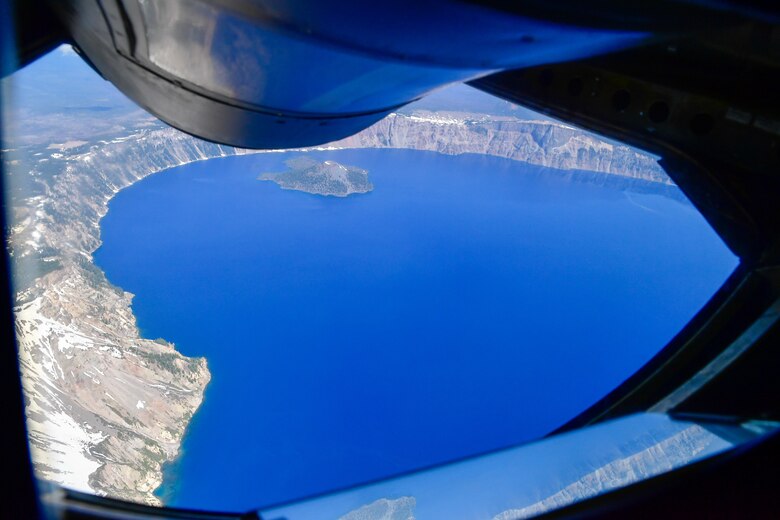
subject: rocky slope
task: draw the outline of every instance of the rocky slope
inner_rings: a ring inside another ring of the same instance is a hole
[[[141,339],[131,309],[132,295],[112,286],[92,262],[92,254],[100,245],[100,219],[106,214],[109,200],[120,190],[153,173],[193,161],[248,152],[200,141],[158,124],[143,123],[110,139],[31,144],[5,153],[11,214],[9,241],[17,293],[16,319],[31,441],[36,470],[41,477],[75,488],[147,503],[160,503],[152,493],[162,479],[161,464],[175,457],[188,422],[200,404],[210,376],[205,360],[183,357],[167,341]],[[394,115],[355,136],[333,144],[327,148],[378,147],[411,148],[451,154],[480,153],[564,169],[588,170],[606,174],[611,178],[636,180],[666,187],[670,182],[651,158],[625,147],[616,146],[561,124],[476,116],[423,114],[410,116]]]
[[[205,360],[183,357],[167,341],[141,339],[131,309],[132,295],[112,286],[90,260],[100,244],[99,220],[106,213],[108,201],[120,190],[155,172],[190,161],[239,152],[199,141],[169,129],[140,131],[109,141],[78,145],[64,154],[62,148],[29,149],[24,155],[41,158],[29,163],[28,177],[15,180],[14,215],[9,241],[17,286],[16,321],[27,408],[29,433],[36,470],[40,476],[74,488],[152,504],[160,502],[151,492],[161,483],[161,464],[175,458],[186,426],[200,404],[210,376]]]

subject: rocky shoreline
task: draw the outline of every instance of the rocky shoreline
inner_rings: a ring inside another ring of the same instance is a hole
[[[47,162],[58,161],[54,175],[46,179],[49,168],[31,171],[42,194],[27,198],[28,205],[14,206],[15,215],[9,241],[15,273],[30,283],[17,292],[15,314],[32,452],[37,476],[77,489],[148,504],[161,505],[153,492],[162,483],[162,465],[176,458],[186,426],[200,405],[210,376],[205,358],[185,358],[168,341],[141,339],[131,307],[133,295],[113,286],[92,262],[92,254],[100,245],[100,219],[107,213],[110,200],[121,190],[154,173],[189,162],[239,153],[243,151],[201,142],[170,129],[143,130],[121,138],[80,147],[69,154],[52,154]]]
[[[100,220],[107,212],[109,202],[119,191],[152,174],[195,161],[253,152],[204,142],[157,124],[128,131],[114,139],[76,143],[66,148],[49,145],[10,151],[7,171],[17,172],[10,181],[12,219],[8,242],[16,285],[16,322],[34,464],[38,476],[77,489],[149,504],[161,504],[153,492],[162,481],[162,465],[176,458],[185,429],[200,405],[210,376],[205,359],[184,357],[166,340],[141,339],[132,310],[132,295],[112,285],[92,262],[92,254],[100,245]],[[574,128],[546,121],[523,121],[477,115],[395,114],[357,135],[329,145],[325,148],[404,148],[434,151],[447,154],[480,153],[566,170],[577,170],[663,186],[673,186],[653,158],[623,146],[610,144]]]

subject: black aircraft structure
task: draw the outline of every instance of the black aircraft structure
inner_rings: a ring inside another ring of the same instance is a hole
[[[720,424],[738,424],[747,420],[780,421],[780,4],[767,0],[589,0],[519,0],[514,2],[455,0],[406,0],[379,2],[349,0],[15,0],[3,5],[3,75],[8,75],[63,43],[70,43],[90,66],[143,108],[175,128],[210,141],[251,148],[291,148],[325,143],[359,132],[392,111],[444,85],[459,82],[659,156],[661,165],[739,260],[739,267],[701,310],[650,362],[599,402],[551,435],[648,410]],[[769,433],[702,461],[545,514],[539,518],[780,518],[780,433]],[[14,330],[8,258],[3,254],[2,342],[3,452],[3,518],[36,518],[45,514],[30,464]],[[64,490],[46,509],[65,519],[260,518],[257,512],[206,512],[149,507]],[[217,27],[205,45],[191,27]],[[381,65],[383,74],[369,74]]]

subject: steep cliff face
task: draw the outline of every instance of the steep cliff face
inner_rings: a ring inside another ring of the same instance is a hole
[[[39,476],[74,488],[152,504],[160,503],[152,493],[162,480],[161,464],[176,457],[185,428],[201,403],[210,376],[205,360],[183,357],[167,341],[141,339],[131,309],[132,295],[110,284],[92,262],[92,254],[100,245],[100,219],[107,213],[109,200],[119,191],[153,173],[193,161],[249,152],[199,141],[174,130],[154,125],[120,134],[111,140],[34,145],[13,152],[6,169],[11,172],[11,229],[8,244],[12,257],[17,294],[16,316],[30,436],[35,466]],[[451,154],[480,153],[564,169],[586,170],[666,185],[671,184],[652,158],[625,147],[615,146],[563,125],[470,115],[457,117],[430,114],[408,116],[394,115],[353,137],[334,143],[328,148],[410,148]]]
[[[339,147],[403,148],[434,151],[452,155],[468,153],[490,155],[563,170],[585,170],[664,184],[672,184],[654,158],[625,146],[611,144],[581,130],[558,123],[547,121],[527,121],[470,114],[417,113],[413,115],[393,114],[362,132],[332,144]]]

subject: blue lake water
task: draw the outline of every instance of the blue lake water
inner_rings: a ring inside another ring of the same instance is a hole
[[[296,154],[273,153],[192,163],[148,178],[119,193],[101,224],[104,243],[94,257],[111,282],[136,295],[133,306],[143,336],[171,340],[184,355],[207,357],[212,376],[204,402],[187,431],[179,459],[167,467],[160,495],[172,506],[241,510],[277,502],[527,441],[548,432],[594,403],[650,359],[700,308],[734,268],[737,262],[692,206],[675,198],[575,182],[557,172],[486,156],[446,156],[428,152],[396,150],[353,150],[309,153],[313,157],[368,169],[375,191],[342,199],[283,190],[273,183],[255,180],[259,173],[284,170],[283,161]]]

